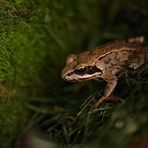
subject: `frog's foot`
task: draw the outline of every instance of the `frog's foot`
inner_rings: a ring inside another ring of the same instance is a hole
[[[138,72],[137,71],[139,77],[141,74],[141,72],[142,74],[144,70],[148,68],[148,63],[147,63],[142,66],[137,70]]]
[[[138,75],[142,73],[144,69],[145,70],[147,67],[148,69],[148,63],[146,63],[141,66],[139,66],[139,65],[135,63],[131,63],[130,65],[129,63],[129,67],[133,69],[135,71],[131,71],[134,73],[138,74]]]
[[[96,100],[95,107],[97,107],[99,106],[108,100],[108,97],[104,97],[100,98],[97,102]]]
[[[144,36],[139,36],[131,38],[128,39],[128,43],[134,44],[135,45],[139,45],[143,43],[144,41]]]
[[[131,63],[129,66],[129,68],[135,69],[134,70],[138,68],[140,66],[136,63]]]
[[[96,100],[95,107],[97,107],[106,102],[110,100],[116,102],[118,101],[123,102],[123,99],[119,97],[113,95],[109,95],[111,96],[105,97],[100,98],[97,102]]]

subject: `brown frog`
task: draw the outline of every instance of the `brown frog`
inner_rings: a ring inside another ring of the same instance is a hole
[[[129,41],[123,41],[125,40],[111,42],[97,47],[93,49],[86,51],[76,55],[72,54],[67,57],[66,64],[65,68],[62,71],[61,75],[64,80],[72,82],[75,82],[87,80],[94,79],[96,80],[102,78],[107,81],[107,84],[105,88],[103,96],[96,102],[96,106],[98,106],[107,100],[108,100],[115,87],[116,86],[119,75],[129,68],[133,70],[136,70],[148,62],[148,47],[141,47],[140,44],[144,41],[144,37],[142,35],[141,37],[131,38],[127,40]],[[127,67],[127,69],[124,68]]]

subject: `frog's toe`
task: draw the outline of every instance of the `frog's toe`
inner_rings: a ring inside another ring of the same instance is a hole
[[[128,66],[133,69],[136,69],[140,66],[136,63],[133,63]]]
[[[106,102],[110,100],[111,101],[116,102],[120,101],[121,102],[125,101],[120,97],[114,96],[115,95],[110,95],[110,96],[103,98],[99,99],[95,104],[95,107],[97,107]]]
[[[103,97],[101,98],[97,101],[95,103],[95,107],[98,107],[99,106],[108,100],[108,97]]]
[[[110,101],[111,100],[115,102],[120,101],[120,102],[124,102],[123,98],[117,96],[111,95],[110,97]]]

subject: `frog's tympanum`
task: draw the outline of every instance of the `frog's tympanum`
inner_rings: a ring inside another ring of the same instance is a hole
[[[142,41],[143,43],[144,37],[138,37],[134,38],[127,39],[129,40],[127,41],[116,41],[105,44],[81,53],[76,55],[72,54],[67,57],[66,64],[65,68],[63,69],[61,74],[63,79],[67,81],[73,82],[77,82],[87,80],[94,79],[96,80],[101,78],[108,82],[105,88],[103,96],[96,102],[96,106],[97,106],[109,99],[109,97],[113,91],[117,83],[117,81],[120,75],[121,72],[122,74],[125,70],[127,71],[128,69],[132,70],[136,70],[147,63],[148,61],[148,47],[142,47],[141,45]]]

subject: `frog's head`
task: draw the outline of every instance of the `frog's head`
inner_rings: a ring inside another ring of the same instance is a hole
[[[93,59],[89,57],[85,56],[82,56],[84,57],[78,55],[78,56],[74,54],[67,56],[66,65],[64,69],[63,68],[61,75],[64,80],[73,82],[82,81],[86,80],[95,79],[99,77],[101,77],[101,76],[103,72],[102,68],[97,64],[96,63],[95,65],[96,61],[95,62],[93,57]]]

